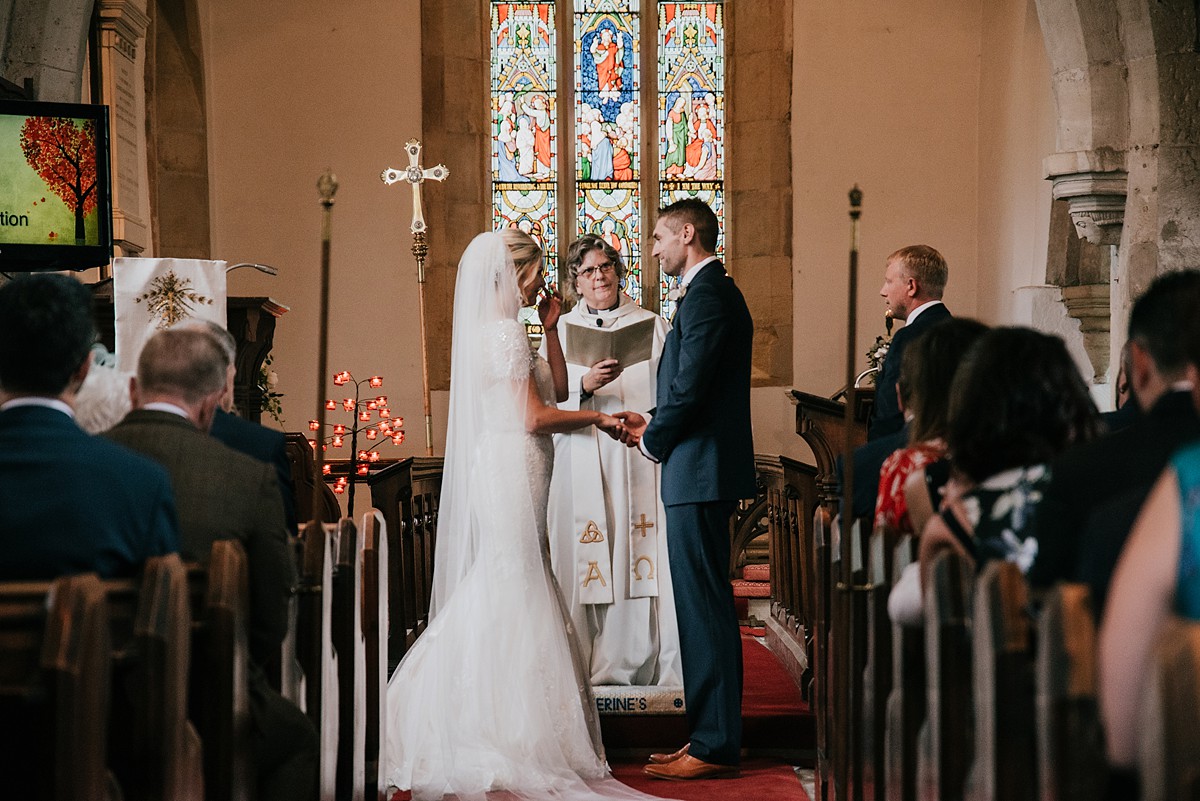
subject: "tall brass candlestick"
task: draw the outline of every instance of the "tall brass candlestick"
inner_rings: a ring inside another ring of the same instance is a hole
[[[856,185],[849,191],[851,228],[851,243],[849,255],[849,275],[846,360],[845,365],[847,393],[845,400],[842,503],[840,549],[842,564],[843,580],[848,588],[853,583],[852,568],[852,543],[851,530],[854,520],[853,502],[854,468],[854,417],[857,398],[857,391],[854,385],[855,380],[858,268],[858,224],[861,213],[862,192]]]
[[[312,500],[313,519],[320,520],[323,503],[322,489],[324,480],[323,469],[325,459],[322,439],[325,425],[324,383],[327,370],[331,245],[331,212],[338,183],[331,171],[327,170],[318,180],[317,187],[321,197],[320,202],[323,209],[320,278],[319,331],[317,354],[318,363],[317,406],[318,435],[315,448],[313,502]]]

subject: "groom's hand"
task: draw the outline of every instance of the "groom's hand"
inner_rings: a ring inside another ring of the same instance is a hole
[[[623,433],[620,440],[632,448],[637,447],[647,426],[647,421],[642,415],[631,411],[623,411],[613,415],[623,423]]]

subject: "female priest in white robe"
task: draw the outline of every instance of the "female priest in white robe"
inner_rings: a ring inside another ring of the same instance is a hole
[[[552,348],[549,361],[534,356],[524,328],[517,319],[520,307],[534,303],[543,285],[541,248],[527,235],[514,229],[477,236],[461,259],[455,291],[449,416],[429,625],[398,666],[387,687],[387,748],[381,755],[392,785],[423,801],[452,796],[462,801],[483,801],[492,790],[522,801],[656,801],[614,780],[606,765],[592,694],[560,591],[551,571],[545,521],[553,452],[551,434],[596,425],[617,436],[619,421],[596,411],[560,411],[553,404],[562,393],[562,354]],[[558,318],[559,298],[551,295],[538,306],[544,326],[552,330]]]
[[[549,534],[553,567],[574,621],[593,686],[614,685],[682,687],[678,628],[667,553],[666,518],[659,491],[659,467],[635,451],[589,428],[555,436],[555,464],[549,500]],[[623,410],[648,410],[655,405],[656,371],[669,325],[659,316],[644,309],[621,291],[626,269],[617,251],[600,236],[586,235],[572,243],[566,258],[566,292],[579,300],[572,310],[559,319],[558,337],[566,355],[569,398],[558,405],[563,409],[596,410],[610,415]],[[607,358],[586,366],[571,362],[571,327],[579,326],[588,331],[617,331],[642,322],[650,339],[649,359],[625,366]]]

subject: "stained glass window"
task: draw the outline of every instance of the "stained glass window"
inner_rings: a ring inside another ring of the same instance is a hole
[[[724,85],[724,42],[723,7],[721,3],[658,3],[658,57],[659,193],[663,206],[685,197],[698,197],[708,202],[717,214],[720,232],[724,229],[723,197]],[[660,311],[667,318],[673,313],[673,303],[667,295],[672,284],[664,276],[659,279]],[[723,253],[723,233],[718,245],[718,253]]]
[[[668,286],[653,263],[642,263],[643,243],[651,231],[644,215],[681,197],[700,197],[714,208],[723,227],[724,85],[724,9],[722,3],[676,3],[627,0],[563,0],[558,3],[491,3],[492,58],[491,62],[493,226],[517,226],[537,237],[547,252],[547,281],[555,281],[558,251],[577,235],[591,232],[608,240],[620,252],[628,270],[625,292],[643,305],[669,316]],[[655,44],[655,63],[642,64],[643,35]],[[558,39],[556,23],[569,27],[571,38]],[[557,111],[568,108],[561,130]],[[574,90],[561,99],[562,86]],[[560,147],[560,133],[568,144]]]
[[[491,67],[491,114],[492,134],[493,228],[518,227],[530,234],[544,247],[547,273],[553,275],[557,258],[557,110],[556,41],[553,3],[493,3],[491,7],[492,52]]]

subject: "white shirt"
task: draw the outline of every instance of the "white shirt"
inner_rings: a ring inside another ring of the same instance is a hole
[[[189,413],[180,406],[167,402],[150,402],[139,408],[151,411],[156,411],[170,413],[186,419],[190,419]]]
[[[904,322],[906,326],[912,324],[921,313],[932,306],[941,304],[944,302],[940,300],[931,300],[919,306],[908,314]]]
[[[25,396],[9,400],[0,405],[0,412],[15,408],[36,406],[53,409],[62,412],[74,420],[75,414],[71,406],[57,398],[38,396]]]

